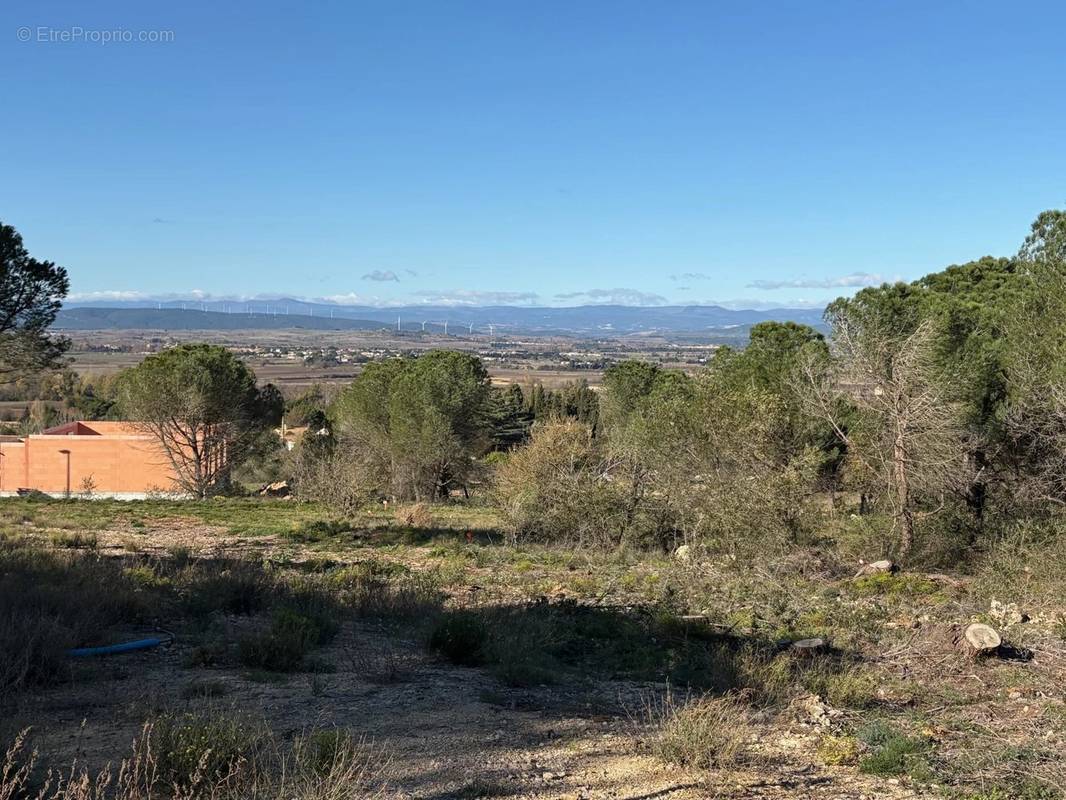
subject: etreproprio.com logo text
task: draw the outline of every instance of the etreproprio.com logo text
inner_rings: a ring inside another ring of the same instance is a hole
[[[72,43],[107,44],[136,43],[167,43],[175,41],[174,30],[93,29],[76,26],[61,28],[45,26],[24,26],[17,29],[16,36],[19,41],[26,42],[55,44]]]

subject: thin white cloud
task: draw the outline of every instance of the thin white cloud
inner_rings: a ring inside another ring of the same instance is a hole
[[[718,306],[732,310],[756,310],[789,309],[820,310],[828,304],[823,300],[796,299],[786,300],[769,301],[762,299],[738,298],[740,299],[714,300],[706,300],[687,303],[683,305],[690,305],[705,306],[709,305]]]
[[[413,293],[423,299],[419,302],[434,305],[470,306],[489,305],[512,305],[526,303],[534,305],[539,298],[538,293],[526,291],[461,290],[440,291],[434,290],[422,290]]]
[[[77,292],[69,293],[66,298],[68,301],[75,302],[129,301],[148,300],[153,298],[143,292],[120,290],[99,290],[101,291]]]
[[[686,280],[712,280],[714,276],[700,272],[685,272],[687,273],[673,274],[668,277],[673,281]]]
[[[593,304],[640,306],[655,306],[667,304],[667,299],[661,295],[629,288],[614,288],[612,289],[594,289],[556,294],[554,299],[565,300],[574,300],[583,299]]]
[[[374,304],[366,297],[353,292],[348,293],[329,295],[315,298],[310,302],[317,302],[340,305],[369,305]]]
[[[66,300],[70,302],[159,302],[192,301],[203,302],[216,301],[237,302],[281,299],[286,296],[278,293],[238,294],[215,294],[199,289],[193,289],[188,291],[153,293],[131,290],[100,290],[68,293]]]
[[[884,282],[883,277],[879,274],[856,272],[844,276],[822,279],[759,280],[749,283],[746,288],[750,288],[762,290],[775,290],[784,288],[807,289],[851,288],[877,286]]]

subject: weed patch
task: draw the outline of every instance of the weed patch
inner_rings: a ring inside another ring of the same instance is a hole
[[[860,772],[887,777],[928,772],[928,766],[924,758],[929,748],[927,741],[918,737],[907,736],[885,723],[877,721],[863,727],[857,735],[872,751],[859,761]]]
[[[682,766],[701,769],[726,768],[736,765],[741,756],[751,731],[746,709],[742,703],[734,697],[704,697],[687,701],[677,701],[669,694],[649,710],[649,720],[656,728],[653,750],[662,760]]]

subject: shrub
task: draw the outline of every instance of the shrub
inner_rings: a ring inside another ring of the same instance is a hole
[[[725,692],[743,685],[738,662],[742,648],[740,642],[704,626],[687,622],[665,608],[621,610],[598,608],[567,601],[558,603],[541,602],[518,606],[491,606],[447,611],[439,618],[430,638],[430,646],[456,664],[487,664],[507,683],[517,686],[551,683],[568,673],[609,679],[666,680],[695,688]]]
[[[435,616],[443,600],[443,594],[431,578],[420,574],[408,575],[405,567],[387,562],[364,562],[355,566],[344,568],[328,575],[326,583],[342,603],[360,617],[381,620],[427,620]]]
[[[363,638],[347,650],[353,671],[372,682],[382,684],[390,684],[399,682],[409,674],[414,660],[394,641],[390,639],[378,641]]]
[[[852,582],[852,588],[855,594],[861,597],[882,595],[893,596],[908,596],[912,597],[933,594],[940,590],[940,586],[936,582],[923,576],[904,573],[896,573],[882,572],[855,578]]]
[[[484,649],[489,637],[488,630],[484,621],[479,615],[471,611],[459,611],[442,616],[432,630],[429,641],[429,646],[453,664],[471,666],[483,663],[485,656]]]
[[[320,776],[329,776],[337,764],[346,760],[350,754],[363,750],[363,745],[347,729],[326,729],[313,731],[298,738],[294,744],[293,752],[295,759],[301,766],[312,774]]]
[[[363,800],[384,796],[377,779],[380,756],[346,731],[313,731],[296,736],[290,748],[263,728],[242,715],[171,715],[145,725],[129,756],[114,769],[109,766],[92,775],[81,765],[38,765],[36,750],[29,745],[24,731],[5,752],[0,750],[0,796],[7,798],[33,797],[37,800],[150,800],[164,796],[187,800]],[[43,787],[35,780],[39,774],[47,777]]]
[[[234,780],[254,760],[265,744],[267,733],[262,724],[233,710],[198,713],[166,714],[158,718],[148,727],[149,745],[156,762],[158,779],[165,786],[189,788],[199,783],[216,784]]]
[[[835,766],[855,764],[859,754],[859,746],[854,738],[847,736],[839,736],[827,735],[821,741],[817,751],[819,759],[825,764]]]
[[[871,748],[871,752],[860,760],[859,765],[860,771],[869,774],[884,776],[898,776],[924,767],[921,757],[928,749],[928,743],[921,738],[906,736],[885,723],[877,721],[861,728],[857,737]]]
[[[98,547],[98,538],[96,534],[91,532],[54,532],[49,537],[53,545],[58,548],[75,549],[88,549],[93,550]]]
[[[318,632],[315,646],[326,644],[332,640],[340,630],[340,618],[342,611],[335,598],[324,590],[313,579],[303,578],[285,586],[279,593],[283,608],[307,618],[313,622]]]
[[[181,586],[185,609],[195,616],[205,616],[215,612],[245,615],[255,614],[265,607],[273,588],[273,581],[261,564],[239,559],[198,562],[188,567],[177,579]]]
[[[746,709],[735,696],[706,697],[682,703],[676,702],[669,693],[661,703],[650,711],[651,721],[657,728],[653,751],[663,760],[683,766],[704,769],[730,767],[737,762],[750,735],[750,728]]]
[[[142,591],[123,572],[119,562],[99,558],[95,554],[82,552],[61,553],[30,545],[0,541],[0,697],[28,685],[53,683],[70,669],[64,652],[69,648],[99,643],[113,625],[141,623],[153,615],[157,598],[150,592]]]
[[[298,543],[315,543],[329,540],[352,530],[351,524],[341,520],[313,520],[303,522],[297,527],[285,533],[285,538]]]
[[[833,663],[831,659],[816,659],[803,665],[805,670],[800,677],[801,683],[808,692],[822,696],[832,706],[841,708],[862,709],[875,705],[879,681],[872,672],[864,672],[856,668]]]
[[[290,672],[299,670],[304,664],[304,658],[312,650],[329,639],[331,634],[313,618],[288,608],[283,607],[275,611],[269,630],[261,633],[245,636],[240,640],[238,648],[240,663],[247,667],[279,672]]]
[[[381,488],[381,470],[367,450],[350,441],[343,440],[334,446],[328,437],[304,436],[294,454],[294,475],[297,494],[302,498],[316,501],[333,512],[345,516],[352,517],[361,511]]]
[[[396,522],[404,526],[418,528],[430,528],[434,527],[435,521],[428,504],[424,502],[420,502],[410,506],[398,508],[395,513]]]
[[[203,699],[220,697],[228,693],[229,689],[228,685],[221,680],[209,679],[191,681],[182,690],[182,696],[187,699]]]
[[[607,461],[588,426],[571,421],[555,422],[535,427],[530,444],[515,451],[497,471],[495,493],[505,527],[513,544],[522,541],[568,541],[597,546],[616,547],[623,535],[621,521],[625,519],[628,499],[623,491],[607,479]]]
[[[159,574],[152,566],[145,565],[123,568],[123,575],[136,587],[143,590],[164,589],[171,585],[170,579]]]

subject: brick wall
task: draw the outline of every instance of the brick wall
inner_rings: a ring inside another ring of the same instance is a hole
[[[94,492],[104,494],[141,494],[152,491],[174,491],[174,474],[168,460],[154,437],[140,433],[128,423],[89,423],[68,423],[39,435],[32,435],[19,442],[0,442],[0,491],[11,492],[21,489],[35,489],[51,494],[84,492],[87,477],[91,479]]]

